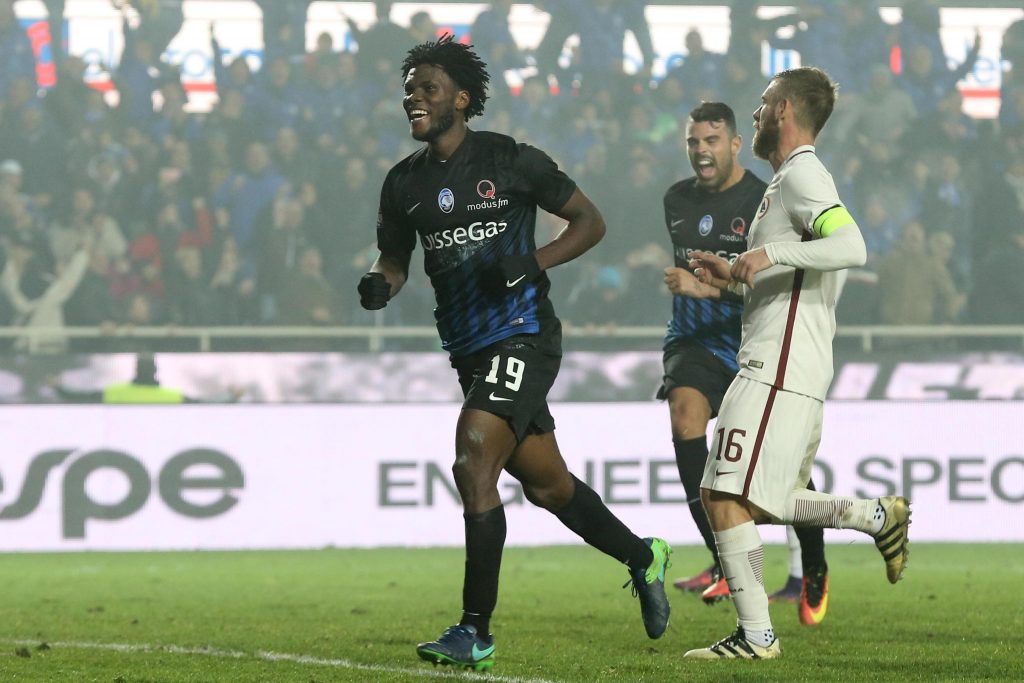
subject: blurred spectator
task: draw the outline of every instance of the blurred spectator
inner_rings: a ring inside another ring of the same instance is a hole
[[[0,0],[0,94],[7,92],[11,82],[21,78],[30,79],[34,84],[35,80],[35,60],[31,43],[29,39],[14,13],[13,0]]]
[[[540,0],[531,3],[549,15],[549,21],[544,34],[539,44],[532,54],[542,77],[552,74],[559,74],[562,68],[561,59],[566,39],[574,33],[574,8],[572,0],[568,2],[561,0]]]
[[[87,243],[92,245],[92,251],[99,254],[109,262],[117,262],[127,255],[128,244],[118,225],[109,215],[97,210],[95,197],[91,189],[85,185],[72,189],[70,205],[62,212],[62,216],[49,227],[49,235],[51,250],[57,262],[66,262]]]
[[[844,106],[838,108],[831,130],[832,138],[843,142],[844,146],[854,149],[863,148],[870,144],[892,145],[897,143],[915,123],[918,113],[910,96],[895,86],[892,73],[887,65],[875,64],[869,68],[869,81],[863,96],[843,101]]]
[[[403,50],[407,49],[417,42],[407,29],[391,21],[390,15],[394,2],[390,0],[375,0],[375,22],[364,30],[360,29],[350,17],[344,17],[350,34],[358,46],[357,54],[359,71],[367,78],[397,80],[400,75],[399,67]]]
[[[184,89],[179,82],[163,84],[160,90],[162,102],[158,112],[156,112],[150,129],[153,139],[158,145],[166,147],[168,142],[176,139],[188,142],[198,142],[204,135],[199,121],[185,110],[187,96]]]
[[[160,55],[167,50],[170,43],[180,30],[184,22],[183,6],[183,0],[111,0],[115,7],[122,8],[127,5],[132,5],[139,14],[139,25],[137,30],[141,38],[151,45],[156,55]]]
[[[686,33],[684,40],[686,54],[681,63],[671,67],[665,78],[677,80],[682,89],[693,102],[720,100],[725,62],[725,55],[709,52],[704,49],[702,36],[699,30],[692,29]]]
[[[127,260],[112,261],[103,250],[93,249],[89,255],[88,269],[79,285],[65,305],[65,321],[70,326],[103,326],[111,328],[119,317],[113,296],[111,279],[114,272],[118,267],[127,267]],[[87,343],[83,340],[72,340],[73,349],[93,348],[95,343]]]
[[[438,28],[428,11],[418,11],[411,16],[410,21],[409,32],[411,40],[411,44],[417,44],[438,39]]]
[[[472,25],[470,35],[479,55],[488,66],[490,73],[496,74],[492,86],[500,87],[504,85],[503,71],[525,67],[525,61],[511,33],[508,20],[514,0],[496,0],[478,15]]]
[[[1024,223],[1017,222],[1012,228],[1001,248],[991,251],[983,261],[977,275],[971,298],[970,313],[971,322],[978,324],[1024,325],[1024,308],[1021,304],[1024,299],[1024,278],[1020,277],[1024,269]]]
[[[576,294],[569,308],[568,317],[573,324],[598,326],[620,324],[624,323],[630,306],[626,298],[627,284],[620,267],[605,264],[596,270],[589,281],[584,280],[584,284]]]
[[[286,286],[289,274],[298,268],[301,251],[311,243],[304,229],[305,211],[302,202],[288,196],[280,196],[275,200],[269,213],[269,223],[265,222],[261,223],[259,231],[259,260],[256,265],[260,274],[259,287],[263,301],[262,307],[264,319],[273,320],[281,315],[281,306],[279,300]]]
[[[177,325],[188,326],[203,326],[217,324],[225,317],[225,312],[217,309],[216,304],[217,300],[204,272],[202,254],[197,246],[186,236],[182,236],[174,253],[174,258],[168,278],[167,299],[170,322]]]
[[[222,96],[226,90],[236,90],[240,92],[247,103],[253,101],[256,86],[252,71],[245,54],[236,55],[225,67],[223,53],[215,34],[215,24],[211,22],[209,28],[209,33],[215,82],[218,94]]]
[[[1002,146],[995,158],[999,162],[985,172],[981,178],[978,201],[974,205],[972,223],[975,227],[973,234],[973,253],[978,263],[990,261],[993,255],[1004,250],[1007,244],[1017,238],[1020,226],[1024,226],[1024,126],[1006,131]],[[983,273],[986,267],[979,267],[978,272]]]
[[[271,60],[259,74],[252,100],[253,118],[259,132],[259,139],[266,141],[273,140],[282,128],[294,128],[298,123],[300,112],[300,89],[293,76],[293,68],[287,60],[280,56]]]
[[[57,84],[46,92],[44,101],[47,111],[64,130],[73,131],[88,123],[96,123],[99,117],[105,117],[107,107],[104,101],[99,112],[83,105],[87,102],[94,102],[92,95],[95,91],[84,82],[86,64],[79,56],[69,56],[60,63]]]
[[[897,82],[898,87],[909,94],[918,112],[922,114],[938,109],[940,103],[973,68],[980,52],[981,44],[981,34],[977,31],[972,48],[961,65],[955,69],[949,69],[944,59],[936,63],[932,48],[923,43],[915,45],[903,53],[903,72]]]
[[[232,239],[228,238],[223,242],[220,253],[220,257],[209,284],[213,308],[217,313],[216,325],[240,325],[258,322],[258,307],[254,277],[252,272],[247,272],[241,260],[237,247]]]
[[[864,0],[857,2],[846,2],[836,3],[840,9],[841,42],[837,46],[832,59],[828,61],[830,77],[842,84],[843,93],[860,95],[868,90],[875,66],[888,66],[890,49],[893,40],[891,28],[881,19],[878,0]]]
[[[790,27],[791,34],[785,37],[773,31],[767,38],[773,48],[799,51],[802,63],[821,67],[833,75],[833,68],[839,60],[845,59],[846,55],[836,47],[844,44],[840,4],[827,0],[804,0],[796,3],[797,11],[780,16],[775,24],[777,28]],[[788,21],[782,22],[783,16]]]
[[[896,325],[925,325],[951,321],[963,304],[963,295],[953,286],[953,279],[946,266],[929,251],[924,229],[920,222],[914,221],[905,226],[899,243],[894,249],[883,257],[878,269],[878,285],[881,295],[880,319],[883,324]]]
[[[242,93],[236,90],[227,90],[207,118],[205,124],[208,138],[223,136],[230,165],[236,169],[243,164],[249,146],[257,140],[255,127],[252,118],[253,114],[247,110]]]
[[[339,73],[336,60],[320,63],[315,69],[312,82],[301,92],[302,105],[298,127],[300,134],[306,142],[326,146],[335,144],[342,130],[341,123],[344,118],[355,114],[351,94],[338,86]]]
[[[876,196],[868,199],[859,215],[858,224],[861,230],[867,250],[868,258],[867,262],[869,266],[877,266],[879,258],[890,251],[898,242],[900,231],[900,225],[888,211],[886,203]]]
[[[162,49],[153,42],[153,34],[138,28],[132,28],[125,7],[127,3],[121,3],[122,17],[122,31],[124,46],[119,64],[113,76],[119,95],[118,111],[123,125],[141,126],[144,130],[149,124],[153,114],[153,94],[157,91],[164,80],[171,77],[167,68],[160,60]]]
[[[305,30],[308,8],[313,0],[254,0],[261,9],[264,51],[264,64],[277,59],[281,59],[287,62],[301,58],[305,52]]]
[[[88,241],[66,262],[58,264],[53,273],[40,273],[31,269],[37,253],[35,243],[23,241],[13,244],[0,278],[0,287],[15,312],[14,325],[25,327],[28,333],[15,341],[14,349],[21,351],[30,350],[37,353],[61,353],[67,349],[67,338],[58,331],[32,332],[33,328],[58,329],[64,327],[64,305],[73,294],[82,280],[88,266],[91,245]],[[43,277],[31,278],[32,274]]]
[[[219,226],[228,228],[239,248],[244,260],[248,261],[254,258],[252,241],[255,234],[256,221],[262,211],[269,207],[285,180],[272,168],[268,149],[261,143],[253,143],[248,147],[245,170],[233,173],[217,191],[212,199]]]
[[[624,42],[627,31],[633,35],[641,52],[642,61],[638,66],[639,81],[649,80],[655,56],[645,12],[646,2],[642,0],[592,0],[588,2],[574,2],[573,24],[579,37],[579,48],[570,69],[581,74],[585,83],[589,77],[593,82],[586,85],[588,89],[610,77],[624,74]]]
[[[951,234],[958,246],[959,257],[954,264],[959,282],[969,283],[973,261],[973,246],[974,232],[972,223],[973,213],[973,197],[963,178],[959,158],[953,154],[944,154],[941,158],[925,192],[921,219],[931,232],[945,232]]]
[[[336,293],[323,275],[321,254],[314,246],[307,246],[299,252],[298,267],[289,271],[286,275],[282,290],[278,296],[279,310],[278,322],[288,325],[311,326],[338,324],[341,318],[341,310],[340,301]]]
[[[1009,63],[1010,68],[1002,73],[1000,94],[1001,102],[998,119],[1001,126],[1006,129],[1018,127],[1024,124],[1024,19],[1020,19],[1009,26],[1003,34],[1001,50],[1001,59]]]
[[[20,162],[23,169],[23,188],[25,193],[33,197],[35,205],[46,207],[66,184],[67,176],[64,160],[64,152],[66,141],[62,131],[53,125],[48,119],[41,102],[37,100],[22,108],[14,127],[15,137],[7,144],[7,154]]]

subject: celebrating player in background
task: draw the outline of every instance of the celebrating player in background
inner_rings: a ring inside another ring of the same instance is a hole
[[[910,509],[906,498],[893,496],[865,500],[814,492],[804,488],[820,440],[824,397],[833,375],[832,349],[839,270],[864,264],[867,252],[860,230],[838,197],[834,182],[815,154],[814,141],[833,110],[836,87],[821,69],[807,67],[783,71],[772,79],[754,116],[753,152],[770,163],[776,172],[765,193],[748,236],[749,249],[732,263],[710,251],[694,251],[690,263],[699,281],[725,291],[743,291],[742,337],[738,355],[739,369],[722,402],[711,451],[700,488],[738,616],[737,631],[709,647],[686,652],[687,657],[706,659],[731,658],[759,659],[781,657],[782,651],[771,624],[763,581],[763,547],[755,522],[855,529],[873,536],[886,564],[887,579],[893,584],[901,578],[906,562]]]
[[[676,266],[665,269],[665,283],[673,294],[673,316],[668,325],[664,347],[664,381],[657,395],[669,403],[676,463],[688,500],[691,514],[713,558],[712,566],[698,575],[675,582],[677,589],[700,592],[708,605],[729,596],[729,589],[721,570],[714,537],[700,498],[700,484],[708,454],[706,434],[709,420],[717,415],[722,399],[738,368],[736,356],[740,344],[742,296],[699,282],[689,270],[689,254],[696,249],[721,254],[733,262],[746,247],[746,235],[765,190],[766,183],[738,163],[743,138],[737,134],[735,114],[728,104],[706,101],[690,112],[686,130],[688,157],[696,175],[671,185],[664,198],[665,221],[673,244]],[[798,531],[804,581],[797,593],[801,623],[820,624],[827,610],[827,567],[824,556],[823,530],[804,526]],[[776,595],[785,600],[785,588]]]
[[[410,49],[404,62],[405,94],[403,102],[413,138],[428,144],[392,168],[382,187],[377,232],[380,255],[358,286],[364,309],[380,309],[403,287],[416,240],[423,245],[425,268],[435,291],[437,328],[466,396],[457,426],[454,477],[464,508],[466,550],[462,618],[435,641],[418,645],[417,652],[424,660],[480,670],[493,666],[495,646],[488,625],[497,600],[499,568],[506,535],[505,513],[496,485],[502,469],[518,479],[528,500],[548,510],[592,546],[626,564],[649,638],[660,638],[668,624],[669,606],[664,590],[664,575],[671,549],[662,539],[637,537],[609,511],[595,492],[569,472],[557,446],[546,398],[561,363],[561,328],[549,298],[546,270],[580,256],[600,240],[606,228],[600,212],[544,152],[502,135],[469,130],[465,121],[483,112],[489,76],[475,52],[446,36]],[[536,249],[534,234],[538,206],[568,221],[566,228],[549,244]]]

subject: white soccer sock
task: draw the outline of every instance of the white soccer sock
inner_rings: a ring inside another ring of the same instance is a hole
[[[793,524],[836,529],[853,529],[873,535],[880,531],[884,520],[884,513],[877,499],[861,499],[833,495],[805,489],[794,489],[786,500],[783,522],[787,524]]]
[[[775,639],[768,608],[768,600],[763,584],[763,570],[764,548],[754,522],[750,521],[726,530],[714,532],[720,560],[736,607],[739,625],[743,628],[748,641],[763,647],[769,646]]]
[[[789,576],[799,578],[803,578],[802,567],[802,559],[801,546],[795,530],[791,525],[786,527],[787,542],[789,553]]]

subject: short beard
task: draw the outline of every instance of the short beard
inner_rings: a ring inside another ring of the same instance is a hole
[[[776,125],[771,124],[767,127],[762,127],[755,131],[752,140],[752,151],[755,157],[765,160],[769,160],[770,155],[776,151],[778,147],[780,139],[779,129]]]
[[[429,143],[434,141],[454,126],[455,119],[454,112],[450,110],[437,121],[436,125],[432,125],[423,135],[419,136],[413,135],[414,139],[421,142],[425,142]]]

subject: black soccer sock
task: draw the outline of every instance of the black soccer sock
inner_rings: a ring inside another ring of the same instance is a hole
[[[631,531],[608,509],[595,491],[574,476],[575,490],[569,503],[561,509],[553,512],[564,525],[582,538],[586,543],[632,568],[647,568],[653,560],[653,554],[650,548],[644,541]]]
[[[700,497],[700,485],[703,475],[708,454],[708,448],[706,436],[686,440],[673,440],[678,472],[686,494],[691,515],[708,549],[712,554],[715,564],[719,565],[718,550],[708,518]]]
[[[804,576],[808,576],[816,570],[827,569],[824,550],[824,529],[820,527],[794,526],[795,531],[800,542],[801,554],[801,560]],[[813,480],[809,480],[807,490],[816,491]]]
[[[489,638],[489,622],[497,601],[498,584],[502,552],[506,537],[506,520],[503,505],[499,506],[488,511],[476,514],[464,514],[466,555],[463,591],[463,614],[459,624],[470,624],[476,627],[478,634],[485,639]]]

